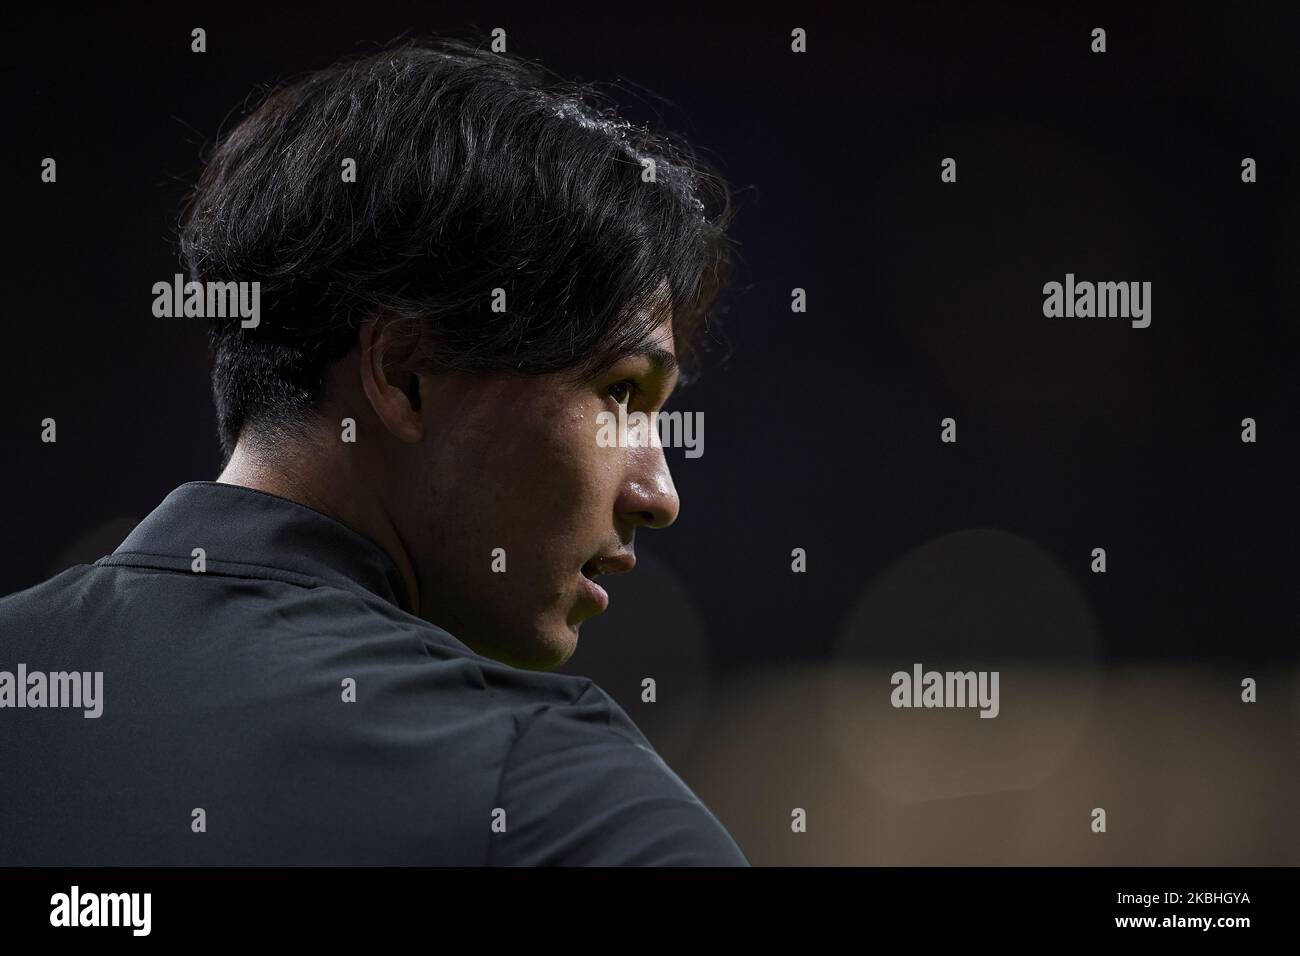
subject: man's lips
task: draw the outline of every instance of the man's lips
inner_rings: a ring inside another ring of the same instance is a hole
[[[597,609],[597,613],[603,613],[609,606],[609,597],[605,589],[590,578],[582,575],[582,584],[586,597]]]
[[[598,609],[598,613],[603,613],[609,605],[609,596],[605,589],[595,582],[597,575],[623,573],[633,570],[637,560],[631,550],[622,550],[611,554],[599,555],[586,563],[581,570],[585,593]]]
[[[636,561],[635,555],[631,551],[625,550],[603,555],[598,555],[586,563],[582,569],[582,573],[590,579],[602,574],[611,574],[624,573],[630,571],[635,567]]]

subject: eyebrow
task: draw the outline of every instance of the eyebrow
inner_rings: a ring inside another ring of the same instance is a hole
[[[592,374],[591,379],[608,373],[618,363],[632,359],[646,359],[651,365],[650,374],[659,376],[665,379],[669,378],[680,372],[680,363],[674,353],[658,346],[644,346],[627,351],[613,359]]]
[[[662,348],[656,346],[641,349],[631,354],[635,356],[647,358],[654,367],[665,377],[669,377],[679,371],[679,362],[674,354]]]

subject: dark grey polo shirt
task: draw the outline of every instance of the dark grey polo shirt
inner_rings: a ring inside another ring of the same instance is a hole
[[[446,632],[406,612],[405,585],[391,559],[374,543],[324,514],[271,494],[209,482],[192,482],[173,491],[111,555],[0,601],[0,865],[534,865],[748,865],[739,848],[708,809],[658,755],[619,705],[587,678],[517,669],[478,655]],[[70,672],[85,674],[82,704],[102,671],[101,716],[51,704],[76,702]],[[204,550],[206,571],[193,571],[196,547]],[[355,702],[346,702],[345,680],[355,682]]]

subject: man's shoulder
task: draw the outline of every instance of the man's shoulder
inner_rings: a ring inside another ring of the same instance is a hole
[[[61,649],[49,664],[110,671],[102,730],[128,758],[143,746],[127,729],[154,722],[159,700],[170,700],[169,732],[192,740],[195,775],[220,762],[227,787],[275,768],[288,782],[320,778],[318,764],[331,768],[335,803],[350,805],[372,793],[426,794],[442,816],[468,826],[463,853],[471,857],[473,821],[483,820],[487,862],[500,864],[745,865],[744,857],[714,816],[663,759],[616,700],[589,677],[516,668],[478,654],[450,633],[361,591],[276,585],[242,589],[243,599],[275,610],[236,615],[249,626],[232,629],[216,615],[185,623],[146,600],[176,575],[155,571],[153,587],[121,589],[117,571],[84,564],[0,601],[0,622],[6,650],[33,664],[35,651]],[[106,640],[108,632],[125,628],[131,640]],[[366,831],[372,843],[382,837],[377,819]],[[170,689],[180,683],[192,691],[180,698]]]
[[[570,701],[533,708],[519,729],[502,770],[497,810],[502,811],[505,827],[494,835],[489,862],[506,865],[611,865],[744,866],[748,863],[729,834],[689,786],[671,769],[614,699],[595,683],[583,678],[580,693]]]
[[[93,566],[86,564],[78,564],[60,571],[45,579],[16,591],[0,595],[0,614],[17,614],[47,606],[49,600],[67,589],[75,587],[91,572]]]

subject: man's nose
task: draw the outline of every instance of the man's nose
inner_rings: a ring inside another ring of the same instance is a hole
[[[621,490],[617,506],[620,516],[636,525],[657,528],[667,527],[677,519],[680,503],[662,448],[650,448],[635,457]]]

